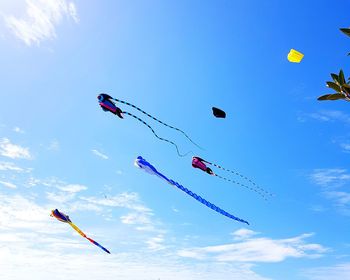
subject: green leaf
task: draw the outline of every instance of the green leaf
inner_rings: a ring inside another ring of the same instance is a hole
[[[336,100],[345,99],[344,95],[342,94],[338,94],[338,93],[336,94],[328,94],[318,97],[319,102],[320,101],[327,100]]]
[[[336,92],[340,92],[341,91],[341,87],[335,83],[333,82],[326,82],[327,86],[328,87],[335,90]]]
[[[340,85],[339,80],[339,78],[337,74],[331,73],[331,75],[333,79],[333,80],[336,84]]]
[[[350,29],[348,28],[340,28],[340,32],[341,31],[348,36],[350,36]]]
[[[339,73],[339,81],[341,85],[345,84],[346,83],[344,75],[342,68]]]
[[[346,84],[344,84],[343,83],[342,88],[346,93],[350,95],[350,85]]]

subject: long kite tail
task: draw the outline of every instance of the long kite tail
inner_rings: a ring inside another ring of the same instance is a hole
[[[243,175],[238,172],[233,170],[227,169],[217,164],[204,160],[203,161],[218,168],[236,175],[249,182],[253,185],[256,190],[257,188],[256,192],[263,194],[264,194],[264,196],[268,195],[269,196],[273,196],[273,194],[267,191],[263,188],[258,185],[253,181],[244,175]],[[225,180],[230,181],[229,179],[222,177],[217,175],[217,177],[221,178]],[[233,179],[232,181],[234,181]],[[258,190],[260,191],[257,191]]]
[[[98,243],[92,239],[88,237],[85,238],[87,239],[92,243],[99,247],[106,252],[106,253],[111,254],[109,250],[108,250]]]
[[[160,123],[165,126],[178,131],[182,133],[188,140],[199,148],[203,150],[203,148],[201,147],[192,140],[184,131],[180,129],[167,124],[158,119],[144,111],[138,107],[128,102],[114,98],[112,99],[114,100],[121,103],[132,107],[144,114],[151,118],[159,123]]]
[[[172,180],[169,180],[172,185],[176,186],[176,187],[192,197],[201,203],[215,211],[227,217],[237,221],[239,222],[246,223],[248,226],[249,224],[250,223],[229,213],[210,202],[206,200],[200,196],[195,193],[194,193],[185,187],[176,182]]]
[[[235,180],[226,178],[221,176],[217,174],[213,174],[217,177],[224,180],[232,183],[246,188],[257,193],[258,194],[266,200],[267,200],[266,193],[261,191],[257,188],[254,188],[249,186],[236,181]]]
[[[249,224],[248,222],[244,220],[234,216],[231,214],[225,211],[213,204],[204,199],[200,196],[196,194],[184,187],[178,183],[168,178],[163,174],[158,171],[155,167],[143,158],[140,156],[135,160],[135,165],[143,170],[148,173],[154,175],[156,175],[164,180],[170,184],[180,189],[181,190],[206,206],[219,213],[234,220],[244,223]]]
[[[130,116],[134,118],[142,123],[148,127],[157,138],[163,141],[167,142],[171,144],[176,147],[177,153],[180,157],[184,157],[188,155],[188,154],[192,152],[190,151],[185,154],[180,154],[178,147],[175,143],[169,140],[158,136],[155,132],[153,128],[143,120],[136,116],[128,112],[124,112],[126,111],[122,112],[122,113]]]
[[[86,236],[86,234],[81,231],[74,223],[71,222],[69,223],[72,228],[77,231],[80,235],[88,240],[92,243],[99,247],[106,252],[110,254],[110,251],[105,248],[101,245],[92,239]]]
[[[84,234],[74,223],[70,222],[69,221],[69,225],[75,230],[83,237],[86,238],[85,232]]]

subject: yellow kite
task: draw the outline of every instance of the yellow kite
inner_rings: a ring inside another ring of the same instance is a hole
[[[291,49],[288,55],[288,60],[291,62],[296,63],[300,63],[304,56],[305,55],[293,49]]]

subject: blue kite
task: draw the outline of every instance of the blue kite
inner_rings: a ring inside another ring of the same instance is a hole
[[[135,160],[135,166],[139,168],[152,175],[155,175],[164,180],[168,183],[176,187],[182,191],[189,195],[201,203],[215,211],[227,217],[237,221],[240,222],[245,223],[249,225],[249,223],[248,222],[233,215],[227,212],[208,201],[184,187],[178,183],[166,177],[166,176],[159,172],[157,170],[155,167],[140,156]]]

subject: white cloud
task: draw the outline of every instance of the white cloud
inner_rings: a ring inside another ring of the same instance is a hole
[[[0,155],[14,159],[16,158],[27,159],[31,159],[31,156],[28,148],[25,148],[18,145],[12,144],[10,140],[6,138],[2,138],[1,140],[0,138]]]
[[[339,121],[348,124],[350,124],[350,115],[347,114],[341,111],[333,110],[323,110],[316,113],[306,114],[305,115],[305,116],[319,121],[328,122],[332,122]]]
[[[87,190],[87,187],[83,185],[77,184],[66,184],[68,185],[58,186],[57,188],[63,191],[71,193],[76,193],[82,191]]]
[[[108,156],[102,153],[95,149],[90,150],[97,156],[103,159],[107,160],[108,158]]]
[[[350,194],[349,192],[341,191],[326,191],[328,192],[324,192],[325,197],[331,200],[339,212],[344,215],[350,216]]]
[[[60,146],[58,141],[56,140],[52,140],[47,148],[48,150],[53,151],[58,151]]]
[[[146,213],[134,212],[130,213],[129,213],[120,217],[122,223],[127,224],[134,225],[136,224],[147,225],[152,223],[150,219],[150,214]],[[153,215],[152,212],[151,214]]]
[[[96,280],[111,279],[126,279],[130,280],[151,279],[159,279],[176,280],[180,279],[203,280],[225,280],[229,279],[252,280],[268,280],[269,278],[262,277],[253,271],[250,266],[234,265],[211,263],[202,264],[181,262],[167,255],[163,255],[158,251],[157,256],[149,255],[145,253],[131,254],[133,253],[113,253],[113,248],[109,248],[113,254],[109,255],[103,254],[87,244],[83,249],[73,247],[73,242],[65,241],[57,243],[58,240],[52,240],[52,244],[58,244],[52,250],[48,245],[48,241],[42,244],[44,251],[21,243],[11,242],[0,251],[0,269],[3,279],[12,280],[18,280],[28,278],[28,274],[33,279],[67,280],[82,279],[92,279]],[[75,250],[65,251],[68,246]],[[64,268],[57,272],[58,267]]]
[[[315,169],[310,176],[314,183],[323,186],[323,187],[334,186],[342,185],[347,182],[350,181],[350,173],[348,173],[346,169],[332,168],[334,169]]]
[[[74,199],[75,197],[75,193],[70,193],[68,194],[64,192],[58,192],[52,193],[54,192],[48,192],[46,198],[47,196],[47,199],[56,203],[58,203],[61,205]]]
[[[14,127],[13,130],[14,132],[22,134],[25,133],[23,129],[22,131],[22,129],[18,127]]]
[[[350,279],[350,263],[340,263],[342,264],[337,264],[333,266],[319,267],[310,269],[304,272],[303,274],[307,279],[314,280],[335,280],[346,279]]]
[[[331,192],[326,192],[326,194],[329,198],[334,199],[336,200],[338,204],[342,206],[349,205],[350,205],[350,193],[346,192],[338,191],[329,191]]]
[[[139,194],[135,193],[124,192],[114,196],[109,196],[108,198],[90,197],[81,197],[81,200],[98,205],[104,206],[115,207],[121,207],[141,212],[145,212],[150,211],[151,213],[151,210],[143,205],[140,201]]]
[[[303,234],[296,237],[285,239],[255,238],[247,238],[242,241],[228,244],[204,247],[185,249],[178,251],[178,255],[184,257],[202,260],[210,260],[222,262],[246,262],[250,263],[259,262],[268,262],[270,263],[281,262],[288,258],[319,257],[328,250],[319,244],[307,243],[304,240],[313,234]]]
[[[323,196],[330,200],[335,208],[342,214],[350,216],[350,193],[345,188],[350,182],[350,173],[345,169],[317,169],[310,175],[314,183],[319,185],[322,187],[321,192]]]
[[[87,204],[94,205],[100,208],[103,207],[112,207],[123,208],[128,209],[133,211],[121,216],[120,219],[122,224],[133,225],[135,230],[145,232],[162,233],[166,232],[162,228],[162,223],[154,219],[154,214],[152,210],[144,205],[141,201],[137,193],[132,193],[124,192],[114,196],[110,196],[102,198],[98,197],[80,197],[81,203]]]
[[[323,212],[327,210],[328,209],[321,205],[312,205],[310,208],[311,211],[316,212]]]
[[[155,251],[163,250],[167,247],[164,244],[165,239],[164,238],[163,234],[158,234],[158,235],[151,238],[146,241],[147,246],[148,244],[148,249]]]
[[[93,232],[84,226],[83,230],[90,234],[94,234],[93,238],[110,250],[112,254],[108,255],[79,236],[68,226],[49,216],[51,207],[38,205],[33,198],[23,197],[19,195],[6,196],[0,193],[0,271],[1,279],[14,280],[26,279],[29,274],[31,279],[71,280],[82,278],[99,280],[106,279],[126,279],[130,280],[149,279],[163,279],[174,280],[178,279],[207,280],[215,279],[220,280],[232,279],[249,280],[269,280],[254,272],[250,264],[230,264],[210,262],[206,263],[189,261],[183,258],[179,259],[172,252],[161,250],[165,244],[166,240],[162,234],[158,234],[150,238],[141,239],[139,249],[136,253],[121,250],[121,240],[114,238],[115,232],[108,227],[103,229],[103,234],[99,234],[95,226]],[[57,274],[57,267],[64,268]],[[155,249],[158,254],[153,254]]]
[[[78,22],[78,18],[75,3],[64,0],[26,0],[26,15],[22,18],[18,18],[12,15],[3,16],[8,28],[21,40],[28,46],[35,44],[39,45],[43,41],[49,39],[53,39],[57,37],[56,32],[56,28],[61,22],[64,17],[71,17],[76,22]]]
[[[234,240],[241,240],[249,238],[257,234],[258,234],[258,233],[248,229],[242,228],[238,230],[232,233],[232,234],[234,238]]]
[[[6,187],[8,188],[15,189],[18,187],[14,184],[10,182],[2,181],[0,181],[0,185],[1,184]]]
[[[53,230],[48,223],[50,219],[49,215],[51,210],[46,208],[38,205],[31,199],[25,198],[23,196],[17,195],[8,196],[0,193],[0,228],[3,230],[15,230],[16,233],[21,229],[38,232],[45,232],[49,230]]]
[[[24,169],[18,166],[13,163],[9,162],[0,162],[0,170],[5,171],[9,171],[24,172],[28,172],[31,170],[29,169]]]

